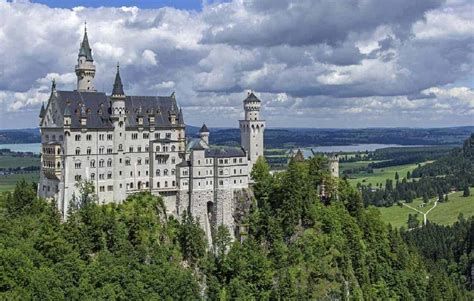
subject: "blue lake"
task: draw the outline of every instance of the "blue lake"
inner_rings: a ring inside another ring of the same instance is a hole
[[[10,149],[11,151],[20,152],[31,152],[37,154],[39,154],[41,145],[40,143],[28,143],[26,144],[0,144],[0,149]]]

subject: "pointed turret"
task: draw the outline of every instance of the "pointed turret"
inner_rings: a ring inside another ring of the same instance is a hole
[[[207,146],[209,145],[209,131],[206,125],[204,123],[199,131],[199,137],[200,137],[202,141],[204,141]]]
[[[203,124],[199,131],[201,133],[209,133],[209,131],[206,125],[204,124]]]
[[[120,75],[119,64],[117,64],[117,69],[114,83],[112,92],[112,96],[124,96],[125,94],[123,88],[123,86]]]
[[[92,51],[89,44],[87,32],[87,28],[85,26],[83,40],[80,46],[78,57],[78,62],[75,67],[75,71],[77,78],[77,91],[84,92],[90,92],[95,91],[93,83],[93,79],[95,75],[95,66],[93,62]]]
[[[85,56],[87,61],[93,62],[92,51],[92,50],[89,44],[87,32],[87,28],[85,25],[84,31],[83,42],[82,40],[81,46],[79,52],[79,56]]]
[[[45,115],[46,111],[45,108],[44,103],[43,101],[41,108],[39,117],[40,117],[41,120]]]
[[[184,125],[184,120],[182,108],[180,108],[178,117],[178,121],[180,125]]]

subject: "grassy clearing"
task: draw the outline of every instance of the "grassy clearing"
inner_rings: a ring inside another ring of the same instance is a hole
[[[474,215],[474,188],[471,188],[471,195],[468,197],[462,197],[463,191],[453,193],[448,196],[449,200],[447,203],[438,203],[437,205],[427,216],[428,221],[439,224],[448,225],[452,224],[457,221],[459,214],[462,213],[466,219],[467,218]],[[379,208],[383,220],[395,227],[399,228],[402,226],[407,227],[408,214],[416,214],[415,211],[405,206],[402,207],[395,205],[387,208],[383,207]],[[424,207],[419,207],[422,203],[422,199],[417,199],[407,205],[409,205],[423,212],[425,212],[431,208],[434,204],[434,199],[431,199],[429,203]],[[423,218],[422,214],[418,214],[418,218],[421,222]]]
[[[16,183],[22,179],[24,179],[28,182],[33,182],[37,183],[39,179],[39,172],[34,172],[36,173],[18,174],[8,175],[4,176],[0,176],[0,192],[9,191],[13,190],[16,184]]]
[[[365,185],[372,184],[372,186],[376,186],[379,182],[385,185],[386,179],[395,179],[395,175],[397,171],[401,179],[406,176],[408,171],[412,172],[419,164],[408,164],[406,165],[400,165],[383,168],[374,169],[374,172],[370,174],[368,173],[364,173],[354,174],[350,175],[349,182],[354,186],[359,182]],[[420,164],[423,165],[429,162],[425,162]]]

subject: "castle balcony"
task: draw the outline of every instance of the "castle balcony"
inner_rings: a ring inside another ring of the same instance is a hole
[[[61,176],[62,168],[63,170],[62,159],[62,155],[61,144],[57,142],[50,142],[42,145],[42,155],[41,157],[42,171],[48,179],[59,180]]]

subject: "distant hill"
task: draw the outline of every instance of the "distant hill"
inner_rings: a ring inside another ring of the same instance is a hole
[[[270,128],[265,131],[265,146],[268,148],[284,148],[318,146],[337,145],[366,144],[374,143],[379,144],[422,145],[454,145],[459,146],[474,130],[474,126],[467,126],[465,127],[435,128],[376,128],[354,129],[323,129],[301,128]],[[40,142],[39,128],[25,129],[0,130],[0,144],[31,143],[36,143]],[[213,144],[238,146],[240,142],[240,133],[238,128],[210,128],[210,142]],[[186,125],[186,132],[187,136],[194,137],[198,135],[200,126]]]
[[[16,129],[0,130],[0,144],[10,144],[31,143],[40,143],[40,133],[38,128],[31,128],[29,129]]]

